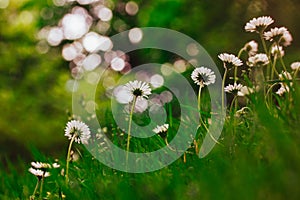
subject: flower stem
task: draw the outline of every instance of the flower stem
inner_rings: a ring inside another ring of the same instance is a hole
[[[280,61],[282,66],[285,71],[287,71],[287,69],[283,60],[282,56],[280,54]],[[279,45],[278,41],[276,44],[278,52],[280,53]]]
[[[223,76],[222,83],[222,112],[226,111],[225,110],[225,92],[224,90],[225,86],[225,82],[227,74],[227,68],[225,64],[224,65],[225,71]]]
[[[127,144],[126,148],[127,152],[126,153],[126,166],[128,163],[128,158],[130,143],[131,133],[131,129],[132,121],[133,113],[135,106],[137,98],[135,95],[133,101],[130,111],[129,120],[128,131],[127,136],[128,134],[127,140]]]
[[[234,66],[234,83],[236,83],[238,79],[237,76],[237,66]]]
[[[238,52],[238,56],[236,57],[240,58],[240,57],[243,52],[244,50],[245,52],[245,48],[244,48],[240,49],[240,51]]]
[[[74,134],[71,139],[70,143],[69,144],[67,156],[66,165],[66,174],[65,176],[66,180],[66,184],[68,184],[69,180],[68,174],[69,170],[69,166],[70,158],[71,148],[76,136],[78,135]]]
[[[45,171],[41,179],[40,192],[39,199],[43,199],[42,196],[43,189],[44,177]]]
[[[261,43],[262,41],[263,48],[267,56],[269,57],[269,55],[266,45],[265,41],[263,37],[263,31],[261,31],[259,35],[260,35]]]
[[[297,68],[294,73],[293,77],[296,82],[297,75],[299,70],[299,68]]]
[[[198,109],[200,120],[200,124],[202,120],[201,117],[201,91],[203,86],[201,85],[200,84],[198,95]]]
[[[38,179],[38,180],[35,187],[33,194],[30,196],[30,200],[34,200],[35,198],[36,193],[39,185],[40,179]]]
[[[263,30],[259,33],[260,37],[263,47],[264,50],[266,55],[267,55],[269,61],[270,61],[267,67],[268,67],[267,70],[266,78],[268,81],[270,77],[269,76],[269,71],[272,71],[269,69],[273,66],[272,61],[270,58],[270,53],[267,48],[266,43],[263,36],[263,31],[265,30]]]
[[[275,54],[274,59],[274,61],[272,65],[271,78],[272,81],[274,77],[274,72],[275,72],[277,76],[278,74],[278,70],[277,72],[276,68],[277,54]]]

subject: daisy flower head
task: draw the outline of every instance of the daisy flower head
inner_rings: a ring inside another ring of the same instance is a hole
[[[266,27],[273,23],[275,21],[269,16],[261,16],[263,17],[254,18],[250,20],[250,21],[246,23],[245,27],[244,27],[247,32],[260,32],[264,31]]]
[[[251,56],[252,56],[256,54],[258,50],[258,43],[255,41],[253,40],[245,44],[244,48],[246,52],[247,51],[250,57]]]
[[[161,137],[165,139],[167,137],[167,133],[169,126],[169,124],[164,124],[160,126],[159,125],[155,126],[157,127],[153,129],[153,133],[154,131],[155,133],[160,135]]]
[[[37,169],[42,169],[51,168],[51,165],[49,163],[35,162],[31,162],[32,167],[33,167]]]
[[[231,93],[238,96],[245,96],[243,95],[245,94],[240,91],[242,90],[244,86],[241,84],[234,83],[233,85],[230,84],[224,88],[224,91],[230,93]]]
[[[70,141],[74,136],[74,141],[78,143],[78,144],[82,143],[83,144],[88,144],[88,141],[91,136],[91,133],[89,127],[84,123],[80,121],[76,120],[72,120],[68,122],[65,129],[65,135]]]
[[[296,70],[294,71],[299,70],[300,70],[300,62],[293,62],[290,66],[292,70]]]
[[[52,165],[48,163],[38,162],[31,162],[31,166],[37,169],[41,169],[54,168],[59,168],[60,166],[59,164],[55,163],[52,164]]]
[[[249,95],[253,93],[254,93],[254,89],[246,86],[243,86],[240,90],[240,96],[244,96]]]
[[[192,80],[198,85],[201,85],[199,86],[204,87],[206,85],[214,84],[216,79],[216,76],[212,70],[208,68],[202,66],[195,69],[194,70],[191,75]]]
[[[272,56],[283,57],[285,53],[282,46],[274,45],[272,45],[271,50],[271,54]]]
[[[289,88],[286,84],[280,83],[281,87],[276,91],[276,94],[280,95],[278,96],[283,96],[283,94],[289,92]]]
[[[257,54],[248,58],[248,62],[247,63],[250,67],[259,66],[263,66],[268,64],[269,62],[269,60],[266,54],[260,53],[261,54]]]
[[[28,171],[34,175],[39,178],[45,177],[49,177],[50,175],[50,173],[42,170],[40,169],[35,169],[31,167]]]
[[[292,36],[291,35],[287,29],[288,28],[282,27],[279,28],[277,27],[273,28],[271,28],[271,30],[267,32],[264,33],[264,38],[269,41],[275,41],[279,43],[280,42],[282,42],[284,46],[286,46],[290,45],[292,40]]]
[[[278,76],[279,76],[279,80],[283,81],[286,80],[292,80],[292,77],[290,73],[286,71],[281,72]]]
[[[222,62],[223,60],[223,62],[226,67],[226,63],[230,64],[237,67],[243,65],[242,61],[237,57],[235,55],[226,53],[221,53],[223,54],[219,54],[218,57]]]
[[[130,101],[132,101],[134,98],[135,97],[140,99],[145,98],[147,99],[151,93],[151,89],[148,83],[136,80],[132,81],[131,81],[126,84],[125,85],[124,89],[126,90],[129,96]]]
[[[281,39],[282,45],[285,46],[289,46],[291,43],[293,39],[292,36],[289,31],[286,31],[283,35]]]

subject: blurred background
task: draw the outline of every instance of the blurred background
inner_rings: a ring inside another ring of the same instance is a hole
[[[0,0],[0,106],[1,110],[0,119],[0,161],[7,158],[12,161],[20,157],[30,160],[32,148],[36,148],[47,155],[55,156],[68,146],[64,136],[64,126],[68,119],[68,114],[71,110],[71,93],[68,89],[68,85],[73,78],[72,73],[72,64],[61,54],[65,44],[69,43],[72,39],[60,41],[57,37],[52,38],[48,35],[52,27],[56,27],[61,19],[77,5],[88,10],[92,8],[85,0],[46,0],[42,1],[30,0]],[[300,51],[300,11],[300,1],[296,0],[279,1],[275,0],[217,0],[213,1],[205,0],[144,0],[129,1],[117,0],[111,1],[101,0],[111,9],[113,16],[106,20],[107,15],[102,16],[101,24],[95,20],[96,16],[91,14],[90,22],[97,31],[105,35],[110,36],[116,33],[136,27],[146,27],[151,26],[168,28],[179,31],[193,38],[203,46],[219,66],[222,66],[217,59],[218,54],[223,52],[236,53],[249,40],[253,38],[253,34],[244,32],[244,24],[255,16],[270,15],[275,21],[274,26],[287,26],[293,37],[292,45],[285,50],[287,55],[284,59],[289,63],[299,59]],[[130,57],[132,62],[140,58]]]

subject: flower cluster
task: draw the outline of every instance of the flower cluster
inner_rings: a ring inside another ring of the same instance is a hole
[[[31,166],[33,166],[29,168],[29,172],[36,176],[36,177],[40,178],[44,177],[48,177],[50,176],[50,172],[47,171],[47,169],[55,168],[59,168],[60,166],[59,164],[55,163],[52,164],[52,165],[48,163],[36,162],[31,162]]]

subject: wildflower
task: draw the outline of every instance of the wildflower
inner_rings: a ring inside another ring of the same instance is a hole
[[[300,70],[300,62],[293,62],[290,66],[292,70],[296,70],[294,71],[299,70]]]
[[[59,168],[61,166],[59,164],[55,163],[53,163],[52,166],[54,168]]]
[[[238,96],[244,96],[245,94],[241,92],[241,91],[244,86],[241,84],[234,83],[234,85],[229,84],[229,85],[224,88],[224,91],[230,93],[231,93]]]
[[[289,88],[286,84],[280,83],[281,87],[277,90],[279,91],[276,91],[276,95],[277,94],[280,96],[282,96],[284,93],[289,92]]]
[[[127,92],[129,96],[130,101],[132,101],[134,97],[142,99],[143,98],[148,98],[148,97],[151,93],[151,89],[148,83],[136,80],[134,81],[130,81],[129,83],[125,84],[125,88],[124,88]]]
[[[251,19],[249,22],[247,22],[245,26],[245,30],[249,32],[259,32],[263,31],[266,27],[273,23],[275,21],[269,16],[264,16],[260,17]]]
[[[74,136],[74,141],[80,144],[80,143],[84,144],[88,144],[88,139],[89,139],[91,135],[89,127],[84,123],[80,121],[76,120],[73,120],[68,122],[66,127],[65,130],[65,135],[70,141]]]
[[[284,47],[285,46],[288,46],[291,42],[292,41],[292,37],[287,28],[283,27],[277,28],[279,27],[274,27],[276,28],[273,28],[269,31],[264,33],[264,36],[266,40],[273,41],[275,40],[276,41],[279,43],[279,42],[283,42]]]
[[[244,96],[254,93],[254,89],[252,88],[246,87],[248,86],[244,86],[240,89],[240,93],[243,94],[239,96]]]
[[[219,59],[223,61],[224,63],[228,63],[233,65],[237,67],[238,66],[239,66],[243,65],[242,61],[239,58],[232,54],[223,53],[218,55]]]
[[[283,57],[285,53],[282,46],[274,45],[271,47],[271,55],[274,56],[276,55],[278,57]]]
[[[198,85],[200,85],[202,88],[205,85],[209,85],[215,83],[215,81],[216,77],[214,73],[211,69],[204,67],[199,67],[194,70],[191,75],[192,80]]]
[[[292,36],[289,31],[286,31],[283,35],[281,39],[281,41],[284,47],[285,46],[289,46],[291,43],[293,39]]]
[[[50,173],[39,169],[35,169],[31,167],[28,171],[34,175],[38,177],[49,177],[50,175]]]
[[[283,81],[286,80],[291,80],[292,78],[291,74],[289,72],[285,71],[282,71],[284,72],[280,72],[282,73],[277,76],[279,76],[279,80]]]
[[[167,131],[169,127],[169,124],[165,124],[160,126],[158,125],[155,129],[154,127],[153,132],[155,132],[155,133],[160,135],[162,138],[166,138],[167,134]]]
[[[263,66],[268,64],[269,62],[269,60],[266,54],[260,53],[261,54],[257,54],[248,58],[248,62],[247,63],[250,67],[257,66]]]
[[[256,54],[258,50],[258,43],[255,41],[253,40],[245,44],[244,48],[246,52],[247,51],[250,57],[251,56],[252,56]]]
[[[31,162],[32,167],[39,169],[43,168],[43,169],[47,168],[51,168],[51,165],[47,163],[37,162]]]
[[[59,164],[55,163],[54,162],[51,166],[49,163],[35,162],[31,162],[32,167],[36,168],[37,169],[55,168],[59,168],[60,166]]]

